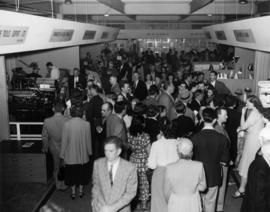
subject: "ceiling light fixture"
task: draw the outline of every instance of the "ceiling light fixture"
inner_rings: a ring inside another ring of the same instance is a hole
[[[65,2],[63,3],[68,4],[72,4],[72,0],[65,0]]]
[[[248,0],[239,0],[239,4],[248,4]]]

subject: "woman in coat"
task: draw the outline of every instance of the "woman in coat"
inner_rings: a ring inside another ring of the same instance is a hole
[[[76,195],[75,192],[76,186],[79,186],[79,197],[82,198],[84,194],[83,191],[83,186],[89,183],[91,173],[90,170],[89,156],[92,155],[91,133],[90,126],[89,122],[82,119],[83,111],[81,107],[77,106],[72,106],[70,111],[72,118],[66,122],[63,128],[62,136],[61,151],[60,156],[63,160],[65,165],[65,184],[71,187],[72,191],[71,198],[75,199]]]
[[[263,107],[258,97],[254,95],[250,95],[247,100],[246,107],[242,108],[241,125],[240,130],[246,130],[247,132],[246,138],[245,140],[244,147],[241,160],[240,161],[238,169],[239,171],[239,175],[241,176],[241,180],[239,189],[237,190],[233,196],[235,198],[243,197],[245,192],[245,187],[247,183],[248,177],[248,170],[251,163],[255,158],[255,156],[260,147],[259,136],[260,131],[262,130],[264,126],[263,117],[261,113]],[[251,111],[246,121],[245,120],[245,116],[244,118],[247,109],[250,109]]]
[[[167,166],[165,175],[164,186],[164,192],[166,200],[168,204],[168,212],[201,212],[202,210],[201,204],[200,191],[204,191],[206,188],[206,181],[205,172],[203,166],[201,162],[191,160],[192,156],[193,144],[189,139],[185,138],[181,138],[177,147],[179,157],[178,161]]]

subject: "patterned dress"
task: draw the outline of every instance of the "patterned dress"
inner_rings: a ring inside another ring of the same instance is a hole
[[[147,175],[146,172],[148,168],[147,165],[148,154],[147,149],[150,143],[150,138],[148,134],[144,133],[141,134],[137,136],[134,136],[128,135],[128,143],[132,151],[132,153],[130,157],[130,162],[131,162],[136,166],[138,175],[138,196],[137,196],[139,201],[144,202],[148,201],[149,197],[149,183],[147,179]]]

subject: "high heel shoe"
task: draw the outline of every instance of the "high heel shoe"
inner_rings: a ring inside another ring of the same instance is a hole
[[[84,192],[82,191],[83,192],[79,192],[79,196],[81,199],[84,195]]]
[[[75,200],[76,196],[75,194],[71,194],[71,196],[70,196],[72,200]]]

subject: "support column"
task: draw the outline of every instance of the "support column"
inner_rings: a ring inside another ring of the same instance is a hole
[[[0,56],[0,141],[4,140],[9,139],[10,135],[9,128],[9,119],[8,100],[8,91],[6,73],[5,62],[5,58],[4,56]]]
[[[259,92],[258,85],[258,81],[268,80],[270,76],[269,69],[270,71],[270,53],[266,52],[258,51],[256,51],[255,56],[254,78],[254,82],[255,94],[258,95],[258,90]]]

